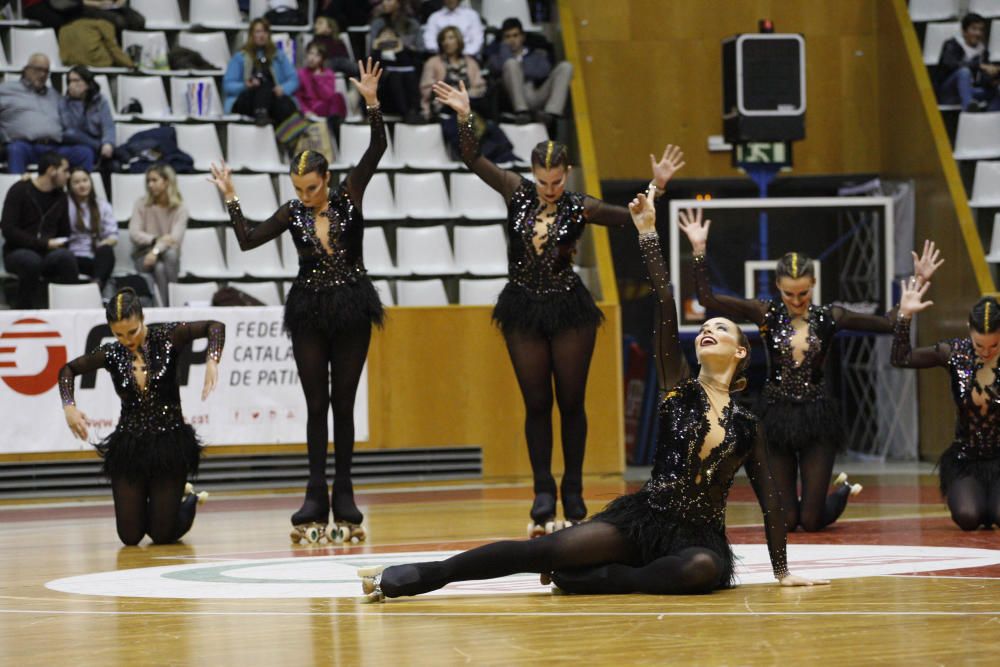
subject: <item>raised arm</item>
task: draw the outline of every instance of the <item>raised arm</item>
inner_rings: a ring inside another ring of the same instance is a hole
[[[230,218],[241,250],[249,250],[257,247],[280,236],[290,225],[290,215],[288,203],[283,204],[273,216],[258,224],[254,225],[246,220],[241,208],[231,177],[232,171],[223,161],[219,167],[214,162],[210,166],[212,176],[207,179],[217,186],[223,195]]]
[[[931,285],[926,281],[918,288],[918,277],[901,281],[902,293],[899,306],[899,315],[894,322],[891,362],[894,367],[920,369],[947,365],[951,354],[951,346],[944,341],[932,347],[912,349],[910,328],[913,315],[924,310],[934,303],[921,300]]]
[[[655,212],[652,201],[641,193],[630,205],[631,217],[639,233],[639,243],[652,285],[657,295],[659,303],[659,317],[654,339],[658,378],[661,390],[668,391],[690,375],[690,370],[680,348],[675,301],[655,226]]]
[[[696,291],[699,303],[707,309],[716,311],[729,317],[748,320],[758,325],[763,324],[767,306],[759,301],[724,295],[716,295],[712,290],[706,262],[707,240],[711,221],[703,218],[702,208],[693,210],[689,209],[679,213],[678,224],[691,243],[693,252],[693,265]]]
[[[460,82],[459,88],[455,88],[440,80],[433,85],[433,91],[439,102],[453,109],[457,115],[459,146],[461,157],[466,166],[489,186],[501,194],[507,203],[521,182],[521,177],[516,173],[501,169],[495,164],[481,155],[478,141],[473,128],[474,116],[472,115],[468,92],[464,82]]]
[[[105,366],[105,352],[102,346],[93,351],[69,362],[60,369],[58,383],[66,421],[71,431],[77,438],[86,441],[88,434],[87,419],[85,414],[78,409],[75,403],[75,376],[98,370]]]
[[[378,84],[382,73],[381,65],[370,58],[365,62],[359,60],[360,81],[352,77],[350,81],[365,100],[371,132],[369,145],[358,164],[351,170],[346,180],[347,192],[355,206],[361,208],[365,189],[374,174],[387,146],[386,131],[377,95]]]

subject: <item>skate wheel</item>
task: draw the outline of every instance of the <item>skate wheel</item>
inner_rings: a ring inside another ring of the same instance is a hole
[[[855,496],[859,494],[863,489],[862,485],[858,483],[851,485],[850,490],[850,495]]]
[[[351,536],[352,542],[360,543],[366,540],[366,533],[363,527],[359,526],[353,528],[351,532]]]
[[[834,481],[834,485],[838,485],[846,483],[848,478],[847,474],[841,471]]]
[[[311,544],[317,543],[320,539],[322,533],[317,526],[311,526],[307,528],[305,535],[305,539]]]
[[[302,536],[298,530],[293,530],[290,534],[291,539],[294,544],[298,544],[302,541]]]
[[[209,497],[209,492],[205,491],[202,491],[197,494],[197,505],[203,505]]]
[[[185,484],[184,490],[184,494],[185,496],[190,495],[194,493],[194,489],[193,485],[189,482]]]
[[[555,521],[549,521],[544,524],[544,534],[551,534],[557,530]]]
[[[536,531],[536,525],[533,521],[529,521],[526,528],[527,536],[529,539],[537,537]]]
[[[331,535],[334,537],[334,541],[339,543],[350,542],[351,538],[351,531],[349,526],[343,525],[338,525],[335,529],[331,531]]]

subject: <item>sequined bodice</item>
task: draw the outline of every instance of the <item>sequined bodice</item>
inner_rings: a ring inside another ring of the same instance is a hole
[[[534,184],[524,178],[521,184],[514,192],[509,203],[508,230],[510,241],[508,253],[509,271],[511,281],[537,294],[546,294],[570,291],[581,282],[573,269],[573,259],[578,241],[585,229],[584,194],[565,192],[558,202],[555,216],[546,233],[540,252],[536,250],[535,239],[536,214],[539,208],[539,199]]]
[[[761,335],[768,357],[769,376],[764,391],[766,397],[770,399],[777,398],[801,402],[819,399],[824,395],[824,379],[823,368],[829,346],[836,331],[836,323],[832,315],[832,307],[810,305],[807,316],[808,327],[807,348],[800,363],[796,361],[793,354],[792,341],[795,331],[790,314],[781,299],[773,299],[768,304],[768,308],[760,328]]]
[[[735,475],[752,451],[757,425],[753,415],[733,401],[723,411],[720,420],[726,436],[703,460],[699,451],[709,430],[709,404],[706,394],[697,380],[690,379],[683,382],[665,395],[659,407],[660,433],[651,478],[645,486],[650,492],[650,504],[655,510],[669,511],[694,523],[707,523],[724,529],[726,500]]]
[[[331,192],[329,206],[326,210],[329,226],[327,244],[332,252],[327,252],[317,234],[313,212],[298,200],[293,200],[288,204],[290,217],[289,231],[299,256],[299,271],[295,281],[295,286],[313,291],[324,291],[343,285],[357,282],[366,272],[363,261],[362,252],[364,224],[360,211],[356,208],[348,195],[345,186],[341,186]]]
[[[992,458],[1000,455],[1000,372],[997,373],[992,384],[986,387],[980,386],[975,376],[984,364],[976,357],[971,339],[967,338],[957,338],[947,341],[951,351],[948,364],[952,393],[958,412],[955,438],[961,442],[963,453],[973,458]],[[973,392],[977,394],[985,392],[988,398],[984,415],[981,407],[974,402]]]

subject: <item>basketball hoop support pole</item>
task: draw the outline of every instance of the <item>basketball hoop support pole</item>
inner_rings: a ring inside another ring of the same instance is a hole
[[[768,198],[768,188],[770,184],[774,180],[781,169],[781,165],[762,163],[743,163],[739,165],[757,186],[759,198],[764,199]],[[763,261],[769,259],[769,241],[768,214],[765,209],[759,212],[758,225],[758,259]],[[767,299],[771,297],[770,284],[765,273],[761,273],[758,277],[758,287],[757,292],[761,298]]]

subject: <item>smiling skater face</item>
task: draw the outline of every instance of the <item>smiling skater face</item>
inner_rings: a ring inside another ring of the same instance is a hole
[[[792,317],[804,315],[812,301],[813,290],[815,285],[815,279],[811,275],[798,278],[782,277],[778,279],[777,284],[782,300]]]
[[[741,329],[733,322],[725,318],[713,318],[703,323],[698,334],[695,339],[696,354],[700,364],[714,361],[718,363],[728,361],[736,367],[737,372],[746,366],[744,360],[748,360],[749,354],[749,344]]]

